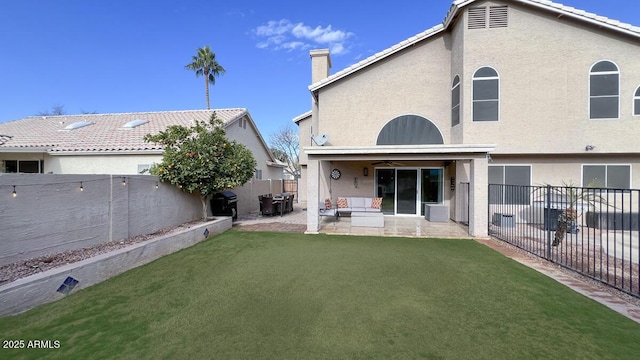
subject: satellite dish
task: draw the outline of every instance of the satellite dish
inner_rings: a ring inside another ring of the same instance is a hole
[[[327,134],[319,134],[321,135],[313,136],[312,138],[315,143],[319,146],[323,146],[328,141],[329,137]]]

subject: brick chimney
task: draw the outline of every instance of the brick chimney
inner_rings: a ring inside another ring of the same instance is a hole
[[[312,84],[326,78],[330,75],[331,61],[330,54],[328,49],[319,49],[315,50],[311,50],[310,53],[312,68]]]

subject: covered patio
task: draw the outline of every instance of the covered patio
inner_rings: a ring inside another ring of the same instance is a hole
[[[307,233],[340,233],[344,234],[461,237],[487,237],[488,175],[488,153],[494,149],[493,145],[471,145],[465,144],[447,145],[430,145],[325,146],[304,147],[304,151],[308,158],[307,166],[303,171],[307,181]],[[342,196],[383,197],[384,228],[352,228],[348,217],[334,223],[320,217],[319,207],[310,204],[322,204],[325,199],[330,199],[334,206],[337,198]],[[423,208],[428,204],[442,205],[449,210],[450,223],[432,223],[425,220]],[[468,227],[459,224],[463,210],[459,205],[456,190],[461,182],[470,183],[464,211],[468,208]],[[434,187],[434,174],[437,182]]]

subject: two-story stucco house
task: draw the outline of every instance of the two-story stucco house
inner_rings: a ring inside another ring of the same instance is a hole
[[[207,121],[214,112],[223,122],[227,137],[247,146],[252,152],[257,163],[255,178],[260,179],[283,179],[283,165],[274,158],[247,109],[241,108],[203,110],[127,113],[90,114],[50,116],[36,116],[0,124],[0,172],[44,173],[67,174],[138,174],[143,170],[162,160],[163,149],[159,144],[146,143],[142,138],[147,134],[155,134],[173,125],[192,126],[195,120]]]
[[[453,2],[443,22],[334,74],[330,74],[331,60],[328,50],[311,50],[312,83],[309,87],[312,97],[312,110],[294,119],[300,130],[302,177],[301,193],[305,192],[308,205],[308,232],[318,232],[319,225],[317,203],[327,197],[334,202],[338,196],[383,197],[383,212],[388,215],[421,216],[427,203],[447,205],[451,220],[460,220],[462,211],[457,200],[462,183],[469,183],[469,233],[479,237],[487,236],[488,210],[488,184],[534,185],[571,183],[581,186],[597,181],[604,187],[635,188],[640,182],[640,28],[546,0],[458,0]]]

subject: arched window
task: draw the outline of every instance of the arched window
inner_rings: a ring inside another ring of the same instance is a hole
[[[619,69],[615,64],[609,61],[601,61],[592,66],[589,79],[590,81],[589,89],[590,93],[589,102],[589,115],[591,120],[592,119],[619,118]]]
[[[377,139],[376,145],[414,145],[437,144],[444,144],[443,137],[439,129],[429,120],[420,116],[414,115],[402,115],[388,122],[381,130]]]
[[[451,115],[451,119],[452,127],[460,123],[460,78],[457,74],[454,78],[451,91],[451,102],[452,106]]]
[[[634,97],[633,115],[636,116],[640,116],[640,88],[639,86],[636,90]]]
[[[475,72],[473,78],[473,121],[499,121],[499,77],[497,71],[489,67],[482,67]]]

